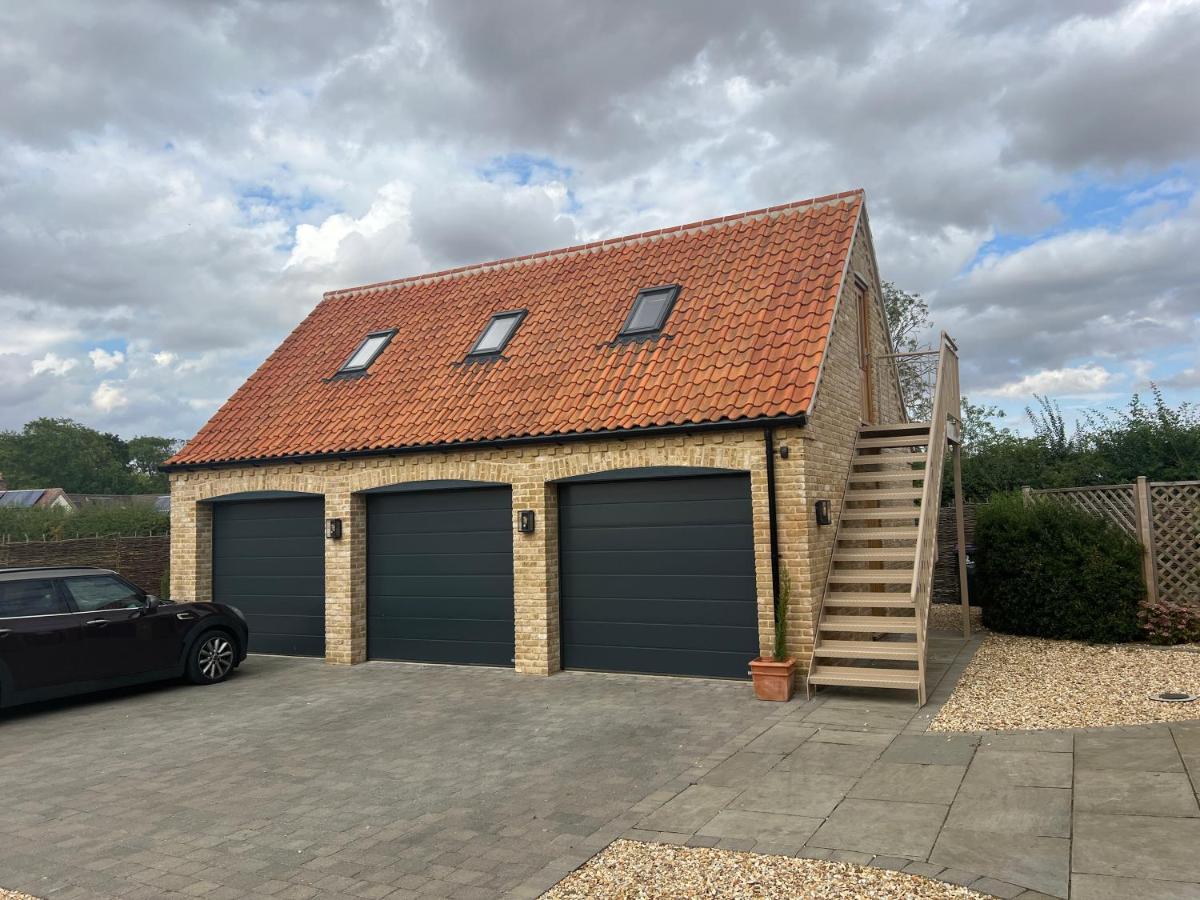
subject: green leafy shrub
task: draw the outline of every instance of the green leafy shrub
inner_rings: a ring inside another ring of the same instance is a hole
[[[1020,496],[1002,495],[979,507],[976,534],[977,582],[982,602],[984,624],[991,629],[1012,634],[1103,643],[1129,641],[1139,637],[1138,607],[1146,594],[1141,573],[1141,546],[1116,525],[1072,507],[1044,500],[1025,504]]]
[[[1139,619],[1146,637],[1151,643],[1164,645],[1184,643],[1200,642],[1200,603],[1194,600],[1190,603],[1161,599],[1155,603],[1143,603],[1139,613]]]
[[[35,540],[59,540],[84,537],[130,535],[165,534],[169,528],[169,516],[149,506],[128,506],[120,507],[86,506],[74,513],[56,509],[36,509],[0,508],[0,537],[14,541]]]

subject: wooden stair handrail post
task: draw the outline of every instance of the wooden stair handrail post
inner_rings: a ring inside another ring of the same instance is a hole
[[[1158,599],[1157,570],[1156,570],[1152,512],[1148,477],[1138,476],[1135,483],[1134,502],[1136,526],[1139,540],[1142,545],[1142,565],[1147,594],[1148,603],[1156,603]]]

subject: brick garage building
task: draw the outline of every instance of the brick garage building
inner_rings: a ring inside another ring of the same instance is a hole
[[[569,667],[702,675],[744,676],[748,659],[773,645],[773,596],[783,569],[793,585],[787,620],[789,649],[807,662],[834,542],[834,526],[816,524],[815,501],[832,500],[835,523],[861,423],[902,420],[895,371],[869,362],[890,349],[863,195],[857,191],[592,244],[330,293],[167,466],[171,482],[173,597],[230,601],[246,610],[260,650],[316,654],[343,665],[379,658],[514,665],[519,672],[546,674]]]

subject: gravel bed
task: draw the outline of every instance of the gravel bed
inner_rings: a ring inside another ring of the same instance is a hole
[[[37,900],[39,899],[27,894],[8,890],[0,888],[0,900]]]
[[[931,631],[950,631],[961,635],[962,623],[961,604],[939,603],[930,604],[926,627]],[[971,626],[973,633],[982,629],[982,608],[973,605],[970,609]]]
[[[542,896],[544,900],[591,900],[597,898],[636,900],[703,898],[770,900],[817,900],[861,898],[940,900],[944,898],[987,898],[978,892],[918,876],[847,863],[758,854],[708,848],[694,848],[618,840]]]
[[[942,709],[932,721],[929,731],[1026,730],[1144,724],[1175,721],[1200,720],[1200,702],[1166,703],[1149,700],[1148,693],[1169,689],[1200,695],[1200,654],[1166,648],[1132,645],[1090,645],[1085,643],[988,634]]]

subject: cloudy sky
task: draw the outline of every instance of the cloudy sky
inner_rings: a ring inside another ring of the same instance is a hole
[[[884,278],[928,296],[937,325],[959,337],[970,395],[1019,411],[1035,391],[1059,397],[1066,408],[1112,405],[1155,380],[1175,401],[1200,397],[1200,2],[798,2],[516,0],[512,2],[61,2],[0,6],[0,429],[43,415],[68,416],[112,432],[189,437],[320,298],[321,291],[864,187]]]

